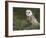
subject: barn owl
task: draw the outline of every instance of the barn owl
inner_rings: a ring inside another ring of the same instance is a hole
[[[32,11],[30,10],[26,10],[26,12],[27,20],[31,23],[32,23],[33,26],[35,26],[39,25],[39,23],[32,13]]]

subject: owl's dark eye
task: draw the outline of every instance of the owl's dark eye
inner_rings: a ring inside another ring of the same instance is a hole
[[[29,13],[30,13],[30,12],[29,11]]]

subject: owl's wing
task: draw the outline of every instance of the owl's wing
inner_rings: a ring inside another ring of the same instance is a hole
[[[31,18],[32,16],[32,23],[34,24],[38,24],[38,22],[36,18],[32,15]]]

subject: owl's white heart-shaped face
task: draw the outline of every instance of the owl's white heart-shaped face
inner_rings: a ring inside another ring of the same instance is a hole
[[[26,10],[26,14],[27,16],[31,16],[32,15],[32,11],[30,10]]]

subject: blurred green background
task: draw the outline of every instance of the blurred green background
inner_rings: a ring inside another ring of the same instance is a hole
[[[27,24],[26,25],[27,21],[26,18],[27,20],[26,14],[26,10],[28,9],[32,11],[34,16],[35,16],[38,22],[40,23],[40,8],[24,8],[17,7],[13,7],[13,30],[26,30],[24,29],[28,30],[35,29],[39,29],[40,27],[39,26],[34,28],[33,29],[30,25],[29,27],[29,23]]]

